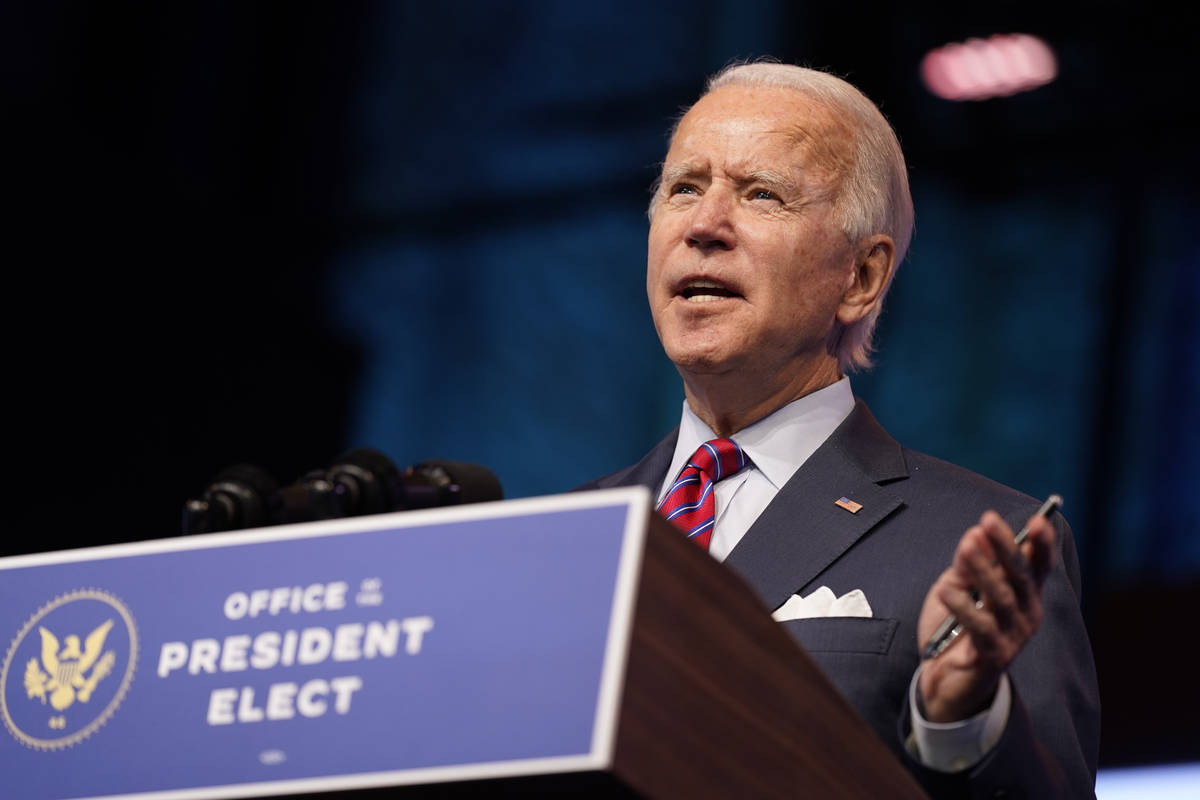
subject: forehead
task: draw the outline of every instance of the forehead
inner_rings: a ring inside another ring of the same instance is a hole
[[[842,175],[848,163],[852,139],[851,128],[827,105],[798,90],[783,88],[732,85],[719,88],[701,98],[682,118],[672,139],[666,163],[683,162],[725,169],[793,168],[818,169],[833,175]]]

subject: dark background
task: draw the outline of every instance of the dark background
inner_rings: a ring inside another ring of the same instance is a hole
[[[256,462],[286,482],[356,446],[375,446],[404,466],[433,456],[488,464],[512,497],[556,493],[635,460],[676,422],[683,392],[657,344],[644,302],[645,205],[673,116],[697,97],[706,76],[732,59],[771,55],[845,75],[882,106],[906,147],[917,211],[917,235],[882,318],[878,368],[851,380],[897,439],[1038,496],[1062,492],[1084,561],[1085,603],[1105,701],[1102,766],[1200,758],[1194,733],[1200,705],[1187,658],[1200,599],[1200,279],[1195,18],[1153,3],[1091,3],[1069,11],[1030,1],[946,11],[947,5],[697,0],[686,2],[6,4],[0,12],[5,212],[3,253],[9,519],[0,555],[178,535],[180,506],[229,463]],[[1013,31],[1042,36],[1058,53],[1060,78],[1051,85],[1006,99],[954,104],[931,96],[919,82],[919,58],[933,46]]]

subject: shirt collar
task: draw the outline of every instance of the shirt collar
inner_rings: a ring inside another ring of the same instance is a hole
[[[833,432],[854,408],[854,399],[848,377],[843,377],[835,383],[793,401],[730,437],[743,449],[754,465],[778,491],[807,459]],[[692,410],[684,400],[679,435],[665,483],[671,483],[699,446],[717,436]]]

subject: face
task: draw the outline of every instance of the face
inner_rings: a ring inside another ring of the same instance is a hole
[[[649,235],[647,289],[654,322],[665,351],[686,377],[739,372],[776,381],[803,380],[805,373],[831,364],[828,350],[838,306],[854,274],[854,248],[833,219],[833,199],[850,151],[851,133],[829,110],[794,90],[727,85],[705,96],[682,119],[667,155]]]

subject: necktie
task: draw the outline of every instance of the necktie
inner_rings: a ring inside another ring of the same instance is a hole
[[[735,473],[747,464],[748,460],[739,446],[730,439],[722,438],[708,441],[701,445],[689,460],[658,506],[659,512],[698,544],[707,549],[711,540],[715,515],[714,487],[716,482]]]

